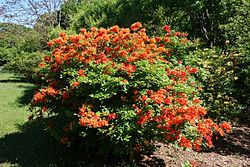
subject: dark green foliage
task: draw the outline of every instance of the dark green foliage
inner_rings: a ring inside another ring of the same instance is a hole
[[[234,11],[234,16],[229,19],[229,23],[222,25],[226,33],[226,36],[228,40],[229,45],[227,45],[227,51],[233,54],[237,54],[237,62],[239,67],[237,70],[238,79],[236,83],[237,92],[235,92],[239,98],[240,102],[242,103],[246,103],[249,107],[250,103],[250,2],[248,1],[240,1],[240,0],[235,2],[238,2],[230,4],[233,5],[235,10]]]
[[[66,29],[70,26],[71,18],[74,14],[76,14],[78,7],[78,6],[80,3],[80,1],[76,0],[69,0],[61,6],[60,13],[60,20],[59,24],[62,29]]]
[[[72,25],[74,29],[78,31],[82,27],[89,27],[93,26],[102,27],[109,27],[114,24],[124,27],[127,27],[137,21],[142,22],[151,35],[157,35],[163,25],[168,24],[172,26],[171,27],[180,31],[185,31],[189,32],[192,38],[202,38],[207,47],[216,46],[223,46],[225,39],[224,32],[220,25],[228,22],[228,19],[234,15],[233,10],[233,6],[227,0],[214,0],[210,1],[206,0],[193,0],[189,1],[173,0],[149,0],[145,1],[141,0],[94,0],[92,1],[85,1],[81,3],[78,8],[78,12],[74,16],[72,20]]]
[[[142,23],[147,28],[149,35],[159,35],[160,30],[164,24],[171,24],[175,28],[180,29],[178,26],[182,23],[183,17],[183,11],[177,11],[173,9],[169,10],[171,8],[165,8],[160,2],[151,0],[144,1],[142,0],[94,0],[92,1],[82,2],[82,4],[78,6],[78,11],[72,18],[72,22],[71,26],[74,30],[78,31],[83,27],[89,28],[93,26],[100,27],[109,27],[116,24],[122,27],[129,27],[133,23],[138,21]]]

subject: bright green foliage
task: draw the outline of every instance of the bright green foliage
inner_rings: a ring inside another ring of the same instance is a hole
[[[23,27],[25,26],[18,25],[11,23],[0,23],[0,47],[11,48],[15,47],[16,48],[23,51],[28,52],[33,52],[41,49],[41,44],[39,40],[40,40],[39,34],[33,30],[34,29]]]
[[[33,79],[32,75],[34,74],[34,70],[38,65],[41,59],[41,55],[38,51],[42,49],[42,45],[41,43],[39,34],[32,29],[31,28],[27,28],[23,26],[12,24],[2,23],[0,26],[1,31],[0,32],[0,36],[2,39],[0,43],[0,59],[3,63],[7,63],[4,65],[4,69],[7,70],[14,72],[14,73],[27,78],[28,79]]]
[[[34,78],[35,70],[40,62],[41,62],[42,57],[41,53],[37,52],[32,52],[32,53],[20,51],[16,52],[10,52],[11,56],[12,57],[8,59],[8,63],[6,65],[5,63],[4,69],[12,72],[27,79],[27,80],[31,81],[36,78]]]

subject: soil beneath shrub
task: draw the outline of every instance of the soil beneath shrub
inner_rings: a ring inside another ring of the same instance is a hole
[[[200,152],[196,152],[189,150],[184,150],[180,148],[176,148],[176,147],[172,145],[168,145],[157,142],[154,144],[160,148],[151,155],[144,155],[140,157],[139,164],[140,167],[179,167],[186,166],[183,164],[190,164],[190,166],[185,165],[188,167],[192,166],[193,167],[250,167],[250,127],[246,125],[237,126],[233,127],[233,132],[224,138],[218,140],[214,143],[215,147],[211,149],[207,150],[203,150]]]

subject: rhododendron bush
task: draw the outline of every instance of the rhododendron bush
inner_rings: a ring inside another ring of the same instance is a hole
[[[212,136],[214,132],[223,136],[225,132],[230,132],[230,125],[224,122],[220,126],[209,119],[205,119],[206,111],[198,97],[199,93],[199,86],[196,82],[194,76],[198,71],[196,67],[184,66],[181,62],[181,58],[189,46],[187,34],[173,31],[166,25],[163,29],[165,36],[148,38],[145,30],[140,23],[135,23],[129,28],[121,28],[114,26],[108,29],[92,27],[90,31],[82,29],[78,35],[72,35],[68,36],[62,32],[59,38],[52,40],[47,44],[53,48],[51,55],[45,56],[38,73],[41,80],[38,85],[32,104],[33,110],[32,118],[51,117],[48,128],[61,143],[69,144],[77,142],[84,145],[84,149],[99,148],[99,153],[113,153],[128,154],[145,148],[155,140],[176,143],[181,146],[198,150],[204,145],[212,147]]]

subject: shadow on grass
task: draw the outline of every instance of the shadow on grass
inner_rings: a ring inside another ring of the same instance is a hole
[[[19,105],[22,106],[30,104],[31,101],[33,97],[35,89],[35,86],[33,85],[20,85],[17,87],[19,87],[23,89],[24,89],[24,90],[21,97],[19,97],[17,101],[18,101]]]
[[[2,79],[1,81],[0,79],[0,83],[26,83],[28,82],[24,79]]]
[[[20,127],[20,132],[9,134],[0,139],[0,167],[2,163],[7,163],[18,166],[23,167],[102,167],[106,166],[115,167],[145,167],[149,165],[153,167],[163,167],[166,165],[163,161],[156,158],[142,162],[129,162],[120,161],[115,160],[115,166],[114,163],[114,159],[108,159],[113,165],[104,165],[105,163],[102,159],[102,157],[95,156],[85,154],[81,151],[74,148],[68,148],[58,142],[52,137],[44,130],[45,123],[41,121],[35,121],[31,123],[28,122]],[[140,159],[135,160],[140,161]]]
[[[0,139],[0,164],[7,162],[11,164],[16,164],[22,167],[46,167],[51,166],[55,167],[68,166],[72,167],[77,166],[88,166],[83,163],[76,160],[73,153],[72,155],[72,150],[70,150],[59,143],[53,138],[48,135],[44,130],[44,122],[38,121],[40,122],[36,122],[31,123],[27,123],[20,127],[20,132],[9,134]]]
[[[9,74],[11,73],[0,72],[0,74],[4,74],[9,75],[3,78],[0,78],[0,83],[26,83],[30,82],[26,79],[25,78],[13,75]]]

